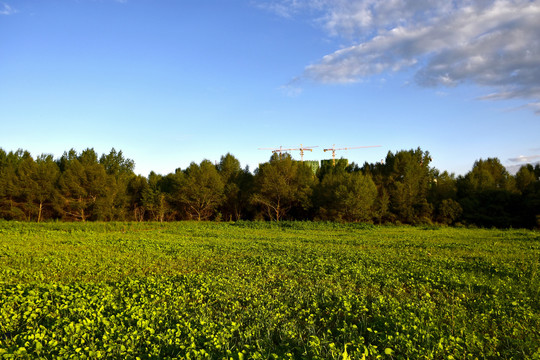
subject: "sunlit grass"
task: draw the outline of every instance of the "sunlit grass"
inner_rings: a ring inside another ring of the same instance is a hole
[[[533,231],[438,228],[382,227],[352,224],[296,223],[98,223],[85,224],[65,223],[36,224],[0,222],[0,356],[23,358],[205,358],[342,358],[346,357],[365,358],[532,358],[540,356],[540,320],[538,263],[540,256],[540,234]]]

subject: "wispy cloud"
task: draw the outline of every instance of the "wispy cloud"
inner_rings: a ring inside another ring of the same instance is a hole
[[[317,10],[317,20],[329,33],[352,41],[352,45],[327,55],[314,64],[307,66],[302,77],[325,83],[343,83],[356,82],[373,75],[412,68],[416,70],[415,80],[418,85],[429,87],[441,86],[448,87],[457,86],[464,83],[474,84],[489,88],[491,94],[481,98],[485,100],[506,99],[526,99],[535,112],[540,113],[540,20],[540,0],[454,0],[321,0],[317,1],[283,0],[270,3],[275,12],[290,16],[300,12],[301,8]]]
[[[257,7],[264,9],[277,14],[278,15],[283,17],[288,18],[292,17],[294,11],[295,10],[290,7],[285,5],[286,4],[274,3],[259,3],[261,4],[256,4]]]
[[[252,4],[260,8],[274,13],[278,15],[286,18],[290,18],[308,9],[320,9],[325,8],[326,0],[277,0],[263,1],[253,0]]]
[[[521,155],[515,158],[509,158],[508,161],[515,163],[529,163],[534,161],[538,159],[540,159],[540,155],[531,155],[527,156]]]
[[[300,85],[301,80],[300,78],[296,78],[291,81],[285,85],[281,86],[280,89],[284,94],[290,97],[294,97],[298,96],[302,93],[303,89]]]
[[[17,11],[8,4],[6,3],[0,2],[0,15],[11,15],[17,12]]]

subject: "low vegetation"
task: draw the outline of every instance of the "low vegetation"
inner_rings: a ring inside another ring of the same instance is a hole
[[[9,359],[184,359],[282,359],[398,359],[415,358],[438,359],[540,359],[540,281],[538,271],[540,255],[540,233],[527,230],[494,230],[435,227],[385,227],[353,223],[276,222],[68,223],[25,223],[0,221],[0,358]]]

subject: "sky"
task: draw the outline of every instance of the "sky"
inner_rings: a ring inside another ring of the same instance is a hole
[[[65,150],[93,148],[100,155],[114,148],[135,162],[135,172],[147,176],[151,170],[163,175],[206,159],[216,163],[229,152],[252,170],[270,158],[271,151],[258,149],[315,147],[303,156],[307,161],[332,158],[324,149],[381,145],[377,147],[335,151],[337,156],[359,164],[383,161],[387,153],[419,148],[432,154],[432,167],[460,175],[469,172],[476,160],[496,157],[509,168],[540,159],[540,0],[209,0],[0,0],[0,147],[6,151],[28,150],[34,157],[44,153],[60,157]],[[300,160],[299,150],[290,154]]]

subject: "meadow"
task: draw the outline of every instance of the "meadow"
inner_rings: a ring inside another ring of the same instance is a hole
[[[0,225],[0,359],[282,359],[540,359],[540,232],[525,230],[496,230],[437,227],[376,226],[370,225],[303,222],[247,222],[225,223],[201,222],[153,223],[23,223],[2,221]]]

